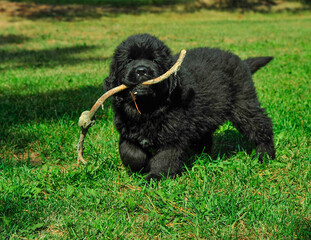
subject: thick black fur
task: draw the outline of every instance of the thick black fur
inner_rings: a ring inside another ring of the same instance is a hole
[[[148,172],[146,179],[159,179],[163,176],[173,176],[180,172],[185,161],[189,156],[190,149],[201,152],[204,147],[208,150],[212,147],[212,136],[215,130],[229,119],[240,132],[256,145],[259,162],[266,154],[271,158],[275,158],[272,125],[271,119],[266,115],[257,98],[251,75],[270,61],[273,57],[264,57],[250,58],[243,61],[237,56],[232,53],[213,48],[200,48],[188,50],[181,68],[178,73],[158,84],[147,86],[137,85],[144,81],[158,76],[166,72],[176,61],[178,55],[172,56],[168,47],[161,41],[155,37],[148,34],[133,35],[120,44],[116,50],[111,64],[110,75],[105,81],[107,90],[122,84],[129,85],[128,89],[113,96],[113,107],[115,114],[114,122],[120,134],[119,149],[121,158],[125,166],[129,166],[132,171],[139,171]],[[136,109],[135,104],[130,92],[134,93],[137,105],[142,114]]]

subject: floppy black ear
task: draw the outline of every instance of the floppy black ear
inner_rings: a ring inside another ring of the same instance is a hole
[[[107,91],[113,88],[113,83],[114,79],[110,74],[106,79],[105,77],[104,84],[104,90]]]
[[[193,99],[195,95],[195,92],[193,88],[188,86],[184,86],[181,84],[181,80],[179,74],[177,73],[178,74],[172,76],[169,80],[169,98],[173,104],[180,105],[188,105]]]
[[[179,86],[180,86],[180,76],[179,78],[178,74],[172,74],[174,75],[170,77],[169,80],[169,96],[171,96],[171,95],[175,89]]]
[[[117,86],[119,84],[117,83],[116,82],[116,64],[114,60],[112,60],[110,67],[110,71],[109,75],[104,81],[104,87],[106,91],[107,91]]]

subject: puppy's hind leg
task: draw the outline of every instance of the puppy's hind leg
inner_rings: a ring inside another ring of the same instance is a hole
[[[185,150],[175,147],[167,147],[163,149],[162,149],[156,153],[156,155],[151,158],[149,163],[150,169],[149,173],[146,178],[147,181],[150,181],[152,179],[156,180],[160,180],[163,176],[166,177],[168,176],[173,177],[180,172],[187,157]]]
[[[270,158],[275,159],[275,151],[273,139],[273,135],[272,122],[270,118],[265,114],[265,109],[261,108],[259,102],[253,100],[253,102],[249,101],[243,101],[242,103],[234,105],[236,106],[233,111],[232,118],[231,120],[237,129],[245,136],[256,145],[257,149],[257,154],[261,163],[266,153]]]
[[[142,170],[144,171],[148,171],[146,168],[148,158],[147,153],[145,153],[141,147],[123,139],[120,139],[119,146],[119,150],[121,159],[123,163],[127,168],[128,165],[133,172],[137,172]]]

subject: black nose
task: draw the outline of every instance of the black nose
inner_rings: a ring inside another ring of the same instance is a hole
[[[135,72],[137,76],[143,76],[147,74],[147,68],[143,66],[140,66],[136,68]]]

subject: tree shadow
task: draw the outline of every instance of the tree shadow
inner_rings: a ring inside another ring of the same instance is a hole
[[[28,0],[27,2],[23,2],[23,0],[11,0],[8,2],[0,3],[0,11],[9,15],[21,17],[33,20],[44,18],[45,19],[49,19],[67,21],[74,21],[86,18],[100,18],[104,16],[109,17],[116,17],[122,14],[126,14],[139,15],[143,13],[161,13],[164,11],[183,13],[195,12],[203,8],[221,11],[234,11],[238,10],[242,12],[249,11],[265,13],[278,12],[287,12],[298,13],[306,10],[310,10],[311,4],[304,4],[300,6],[292,7],[283,7],[279,8],[279,2],[271,0],[257,1],[249,1],[245,0],[241,1],[218,1],[221,3],[205,4],[206,1],[198,1],[202,4],[197,4],[192,2],[186,3],[182,6],[174,7],[177,6],[173,4],[156,6],[153,5],[141,6],[141,4],[133,5],[132,1],[126,6],[126,1],[122,1],[119,5],[115,3],[111,5],[107,5],[107,3],[96,0],[92,1],[78,0],[65,1],[59,0]]]
[[[98,96],[101,96],[103,92],[103,86],[87,86],[76,89],[67,89],[41,93],[37,93],[26,95],[18,94],[18,90],[12,85],[7,92],[4,86],[0,90],[0,145],[4,144],[10,140],[14,140],[20,147],[24,147],[30,142],[34,141],[34,132],[21,129],[20,125],[25,125],[33,123],[38,123],[46,120],[51,121],[58,121],[65,115],[76,120],[82,112],[91,107],[94,103]],[[10,69],[21,68],[47,67],[51,68],[57,66],[73,65],[80,64],[84,62],[97,62],[108,61],[109,58],[101,57],[87,57],[83,58],[76,55],[99,48],[96,46],[78,45],[69,47],[35,50],[20,50],[0,49],[0,71],[6,71]],[[4,43],[10,43],[26,41],[28,39],[21,35],[8,35],[4,36],[0,36],[0,40]],[[65,83],[70,86],[71,78]]]
[[[38,3],[35,1],[24,2],[16,1],[12,1],[6,4],[13,6],[10,11],[8,10],[6,11],[8,15],[21,17],[34,20],[44,18],[50,18],[58,20],[70,21],[74,20],[78,18],[100,18],[105,13],[102,11],[100,11],[100,7],[85,5],[74,5],[54,4],[50,4],[49,1],[45,2],[43,1]]]
[[[79,1],[72,1],[71,4],[67,2],[66,3],[57,1],[55,2],[47,0],[38,1],[34,1],[36,0],[24,2],[11,0],[10,2],[2,3],[3,6],[1,10],[1,3],[0,6],[0,11],[7,14],[11,16],[16,16],[25,18],[33,20],[40,19],[49,19],[67,21],[75,21],[80,19],[89,18],[100,18],[104,16],[109,17],[116,17],[122,14],[128,14],[137,15],[148,12],[153,13],[159,13],[163,11],[163,8],[154,6],[142,7],[111,6],[103,4],[99,4],[95,5],[91,2]],[[171,7],[165,7],[171,10]],[[5,6],[9,5],[10,7]]]
[[[0,65],[1,63],[0,71],[17,68],[24,67],[54,67],[60,65],[71,65],[80,64],[84,62],[92,62],[103,61],[108,60],[108,58],[96,57],[83,58],[75,57],[74,55],[84,52],[93,50],[99,47],[97,46],[78,45],[68,47],[37,50],[0,50]],[[6,63],[11,63],[6,67]]]
[[[234,12],[238,11],[242,13],[247,12],[257,12],[265,14],[285,12],[295,13],[299,13],[311,9],[311,5],[309,0],[301,1],[296,4],[292,4],[288,5],[287,2],[271,0],[254,1],[246,0],[230,0],[208,1],[202,0],[197,2],[199,3],[188,9],[193,11],[204,8],[213,10],[218,11],[225,11]],[[293,1],[287,1],[290,2],[295,2]]]
[[[24,130],[20,126],[26,126],[30,124],[46,122],[57,122],[67,116],[68,118],[77,122],[80,115],[83,111],[91,108],[98,96],[101,96],[103,92],[103,86],[87,86],[77,89],[59,90],[50,92],[26,95],[10,95],[0,94],[0,141],[1,145],[14,140],[15,147],[19,148],[23,148],[36,139],[34,131]],[[109,108],[105,108],[103,113],[106,117],[109,110]]]
[[[11,44],[17,44],[22,43],[29,40],[29,37],[27,37],[23,35],[8,34],[6,35],[0,35],[0,45]]]

